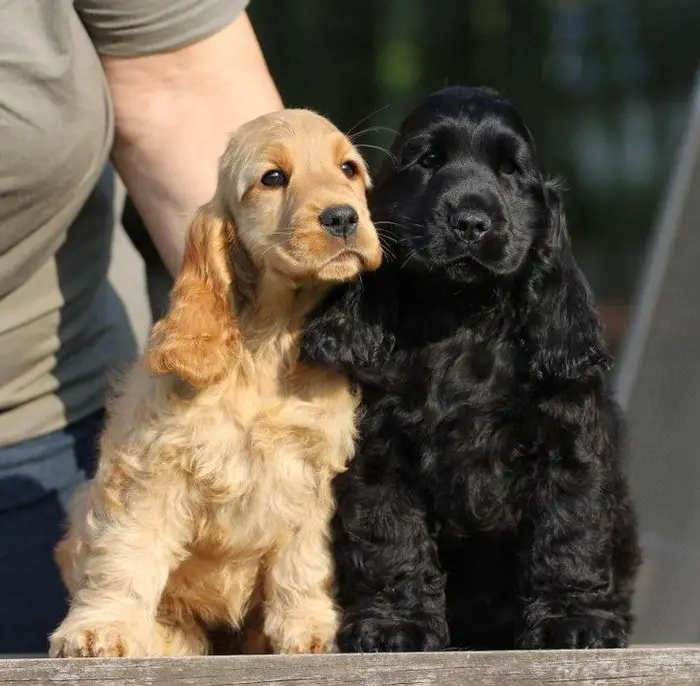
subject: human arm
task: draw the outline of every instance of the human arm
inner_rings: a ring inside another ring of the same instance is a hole
[[[215,190],[217,162],[229,135],[242,123],[265,113],[282,107],[282,101],[269,72],[249,19],[244,12],[214,34],[173,50],[134,56],[103,54],[102,60],[115,110],[115,137],[112,154],[114,163],[143,219],[164,262],[172,275],[177,273],[182,258],[187,220],[199,206],[211,198]]]

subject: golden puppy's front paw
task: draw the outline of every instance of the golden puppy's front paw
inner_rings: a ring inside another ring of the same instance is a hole
[[[309,640],[302,645],[302,650],[293,652],[322,653],[331,653],[337,650],[334,631],[331,635],[320,633],[312,633]]]
[[[88,628],[78,628],[74,630],[63,625],[50,637],[50,645],[49,656],[58,658],[67,657],[99,657],[106,658],[110,657],[145,656],[148,652],[139,647],[139,642],[129,635],[127,627],[122,624],[107,624],[107,625]]]
[[[299,635],[283,635],[280,640],[272,641],[273,652],[283,654],[320,653],[328,653],[335,652],[335,636],[329,636],[324,633],[316,631],[312,631]]]
[[[326,617],[293,616],[287,615],[274,630],[269,633],[271,645],[274,653],[324,653],[335,652],[336,648],[335,640],[336,638],[337,624],[334,612],[329,612]]]

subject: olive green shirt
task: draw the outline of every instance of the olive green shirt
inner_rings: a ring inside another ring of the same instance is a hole
[[[114,215],[111,171],[106,166],[113,136],[113,111],[99,55],[134,56],[171,50],[211,35],[232,22],[248,3],[243,0],[0,0],[0,445],[7,445],[56,430],[101,408],[110,373],[135,358],[135,344],[125,312],[107,280]]]

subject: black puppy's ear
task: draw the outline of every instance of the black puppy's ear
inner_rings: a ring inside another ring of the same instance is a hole
[[[594,304],[592,293],[572,254],[561,194],[556,184],[548,181],[544,186],[547,219],[543,234],[539,239],[535,259],[536,263],[528,288],[527,320],[524,325],[529,340],[531,372],[538,378],[555,380],[576,379],[596,370],[608,370],[612,363],[602,336],[601,326]]]
[[[323,364],[346,374],[354,380],[371,382],[389,360],[394,348],[394,336],[390,331],[392,317],[391,313],[396,304],[391,302],[392,297],[381,285],[382,278],[377,272],[364,276],[362,281],[352,282],[335,287],[311,315],[300,340],[300,362]]]

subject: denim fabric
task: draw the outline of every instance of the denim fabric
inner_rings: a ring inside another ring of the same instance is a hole
[[[62,534],[68,503],[75,488],[94,473],[99,435],[103,426],[104,414],[101,410],[61,430],[16,444],[0,448],[0,654],[46,653],[48,646],[47,637],[56,627],[67,611],[66,593],[53,559],[53,549]]]

